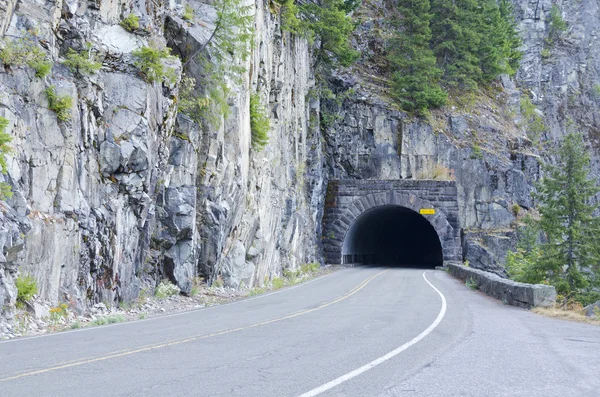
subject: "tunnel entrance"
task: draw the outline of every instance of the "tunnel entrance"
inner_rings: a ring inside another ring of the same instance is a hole
[[[410,209],[396,205],[384,205],[369,209],[357,217],[348,230],[344,239],[342,250],[342,264],[357,263],[368,265],[435,267],[443,265],[443,254],[439,236],[434,228],[425,217]]]

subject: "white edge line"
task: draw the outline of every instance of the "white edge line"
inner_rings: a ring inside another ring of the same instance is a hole
[[[371,369],[391,359],[406,350],[420,341],[433,331],[440,323],[445,315],[447,308],[447,304],[445,296],[426,278],[426,270],[422,276],[429,285],[435,290],[442,300],[442,305],[441,309],[433,323],[426,329],[416,337],[392,351],[366,364],[331,381],[300,395],[299,397],[313,397],[323,393],[353,378],[358,376]]]
[[[243,298],[230,302],[206,307],[196,308],[179,312],[164,315],[160,315],[143,319],[132,320],[124,322],[99,326],[92,326],[79,329],[56,332],[32,336],[27,336],[4,340],[0,340],[0,345],[10,343],[14,343],[36,339],[64,335],[81,332],[94,331],[113,327],[137,324],[148,321],[153,321],[161,319],[189,314],[197,312],[229,306],[248,302],[295,289],[304,286],[338,272],[339,271],[349,269],[341,267],[329,273],[321,275],[312,279],[299,284],[256,296],[247,298]]]

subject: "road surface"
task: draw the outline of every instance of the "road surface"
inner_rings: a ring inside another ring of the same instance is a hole
[[[600,397],[600,327],[542,317],[521,309],[506,306],[466,287],[442,271],[398,268],[387,269],[370,267],[345,269],[292,288],[226,305],[139,321],[16,340],[0,342],[0,396],[170,396],[308,397],[313,396],[361,397],[370,396],[589,396]]]

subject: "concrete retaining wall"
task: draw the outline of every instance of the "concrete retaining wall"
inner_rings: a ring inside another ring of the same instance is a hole
[[[477,285],[478,289],[490,296],[503,301],[505,303],[510,305],[528,308],[539,306],[547,307],[554,306],[556,299],[556,292],[553,286],[534,284],[525,284],[502,278],[495,274],[468,267],[461,264],[448,263],[444,265],[449,269],[449,273],[455,277],[463,281],[471,279],[473,283]]]

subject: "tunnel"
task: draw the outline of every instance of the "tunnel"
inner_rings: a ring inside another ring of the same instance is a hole
[[[443,266],[443,255],[440,240],[434,228],[424,216],[410,209],[394,205],[386,205],[369,209],[357,217],[350,227],[344,239],[342,251],[342,263],[347,264],[379,265],[405,267],[428,267]]]

